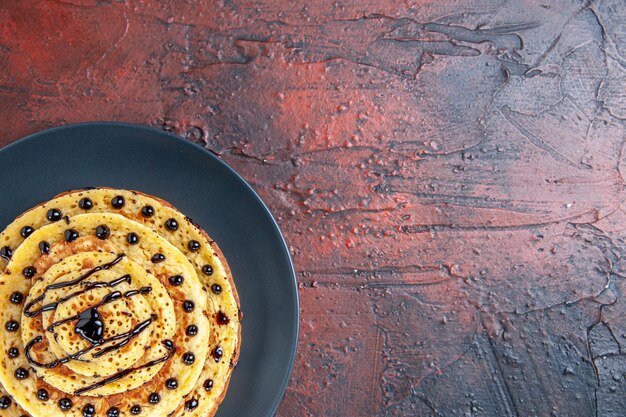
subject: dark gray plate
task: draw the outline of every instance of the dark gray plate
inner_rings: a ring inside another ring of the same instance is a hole
[[[285,243],[277,224],[260,198],[230,167],[207,151],[172,134],[146,127],[114,123],[90,123],[60,127],[38,133],[0,149],[0,230],[26,210],[64,191],[89,186],[105,186],[137,190],[163,198],[200,224],[219,245],[229,262],[240,297],[244,315],[242,335],[243,342],[239,364],[234,372],[227,395],[218,412],[218,417],[269,417],[273,415],[284,393],[295,356],[299,325],[299,304],[294,269]]]

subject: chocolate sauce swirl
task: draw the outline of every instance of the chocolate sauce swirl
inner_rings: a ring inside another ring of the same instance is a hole
[[[42,363],[37,361],[32,357],[31,352],[32,348],[43,340],[43,336],[37,336],[27,343],[25,347],[25,355],[29,363],[34,366],[50,369],[66,363],[72,360],[80,360],[81,356],[91,351],[97,347],[107,343],[119,340],[123,340],[123,341],[115,345],[107,347],[105,353],[105,349],[93,355],[95,357],[99,357],[111,351],[119,349],[127,344],[135,337],[145,330],[152,322],[154,318],[150,318],[140,323],[128,332],[122,333],[119,334],[107,339],[103,339],[100,343],[94,344],[75,353],[48,363]]]
[[[121,371],[93,384],[79,389],[74,392],[74,395],[81,395],[89,391],[102,387],[119,380],[128,375],[139,370],[151,367],[166,361],[174,354],[175,350],[174,346],[166,340],[161,343],[170,351],[162,357],[138,366]]]
[[[104,296],[100,302],[76,315],[68,317],[53,323],[47,328],[47,331],[54,332],[54,328],[58,326],[74,320],[80,319],[83,314],[91,310],[94,310],[101,306],[105,305],[123,298],[129,298],[138,294],[146,294],[152,291],[152,287],[143,287],[138,290],[131,290],[124,293],[119,291],[115,291]],[[130,275],[127,275],[109,283],[102,283],[105,284],[111,284],[106,286],[112,287],[111,283],[119,282],[121,278],[130,277]],[[59,303],[50,303],[54,305]],[[121,281],[122,282],[127,281],[125,280]],[[69,295],[67,298],[71,298]]]
[[[75,331],[92,344],[90,346],[79,351],[48,363],[40,363],[32,357],[31,351],[34,346],[43,341],[43,336],[38,336],[29,341],[25,347],[25,356],[31,365],[44,368],[53,368],[73,360],[82,360],[81,357],[97,347],[111,342],[120,341],[105,348],[93,355],[94,359],[120,349],[128,344],[136,337],[146,330],[157,316],[153,315],[127,332],[116,335],[107,339],[103,339],[104,325],[98,312],[97,308],[120,299],[132,297],[139,294],[147,294],[153,290],[150,286],[124,292],[114,291],[103,297],[100,302],[77,314],[52,323],[45,330],[52,333],[56,327],[78,319]],[[48,291],[68,287],[79,284],[98,271],[110,269],[124,258],[126,254],[120,254],[113,261],[95,267],[73,280],[55,283],[47,286],[41,295],[27,304],[24,309],[24,316],[34,317],[42,312],[56,310],[60,304],[72,299],[92,289],[99,288],[112,288],[125,282],[130,284],[132,280],[131,276],[127,274],[108,282],[95,282],[86,284],[84,288],[68,295],[55,302],[44,305],[34,310],[33,305],[42,301]]]
[[[42,294],[25,305],[23,314],[28,317],[34,317],[44,311],[50,311],[56,309],[58,305],[58,302],[49,304],[41,307],[41,308],[31,311],[34,305],[44,300],[46,293],[51,290],[65,288],[78,284],[101,270],[108,270],[120,262],[126,255],[124,254],[119,254],[113,261],[94,267],[74,280],[55,283],[46,286]]]

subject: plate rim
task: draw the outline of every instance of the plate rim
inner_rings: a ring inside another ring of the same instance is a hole
[[[215,154],[206,148],[200,145],[172,132],[145,125],[125,122],[111,121],[89,121],[91,122],[71,123],[44,129],[20,138],[0,147],[0,154],[10,152],[12,148],[37,139],[45,134],[56,133],[67,130],[84,128],[115,127],[119,128],[141,130],[156,134],[163,135],[194,151],[199,151],[227,170],[252,196],[260,205],[264,213],[277,233],[282,251],[286,259],[290,277],[292,295],[295,302],[293,314],[295,319],[292,330],[293,334],[292,344],[287,371],[282,378],[282,382],[272,405],[269,416],[274,416],[283,399],[289,384],[295,363],[300,332],[300,299],[298,289],[298,283],[294,264],[284,235],[277,222],[267,205],[247,181],[229,165]]]

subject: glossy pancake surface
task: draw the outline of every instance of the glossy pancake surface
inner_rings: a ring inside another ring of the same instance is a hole
[[[2,416],[49,415],[52,407],[64,415],[123,415],[144,414],[154,416],[179,415],[213,415],[225,393],[232,370],[236,364],[240,340],[240,314],[237,296],[227,264],[214,242],[190,220],[164,201],[137,192],[100,188],[66,193],[19,216],[0,236],[3,273],[0,283],[1,326],[0,351],[5,366],[0,370]]]

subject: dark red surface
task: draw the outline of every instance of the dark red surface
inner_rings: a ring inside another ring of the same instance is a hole
[[[306,1],[3,1],[0,11],[0,145],[53,125],[96,120],[113,120],[147,124],[176,132],[220,155],[252,184],[275,214],[289,242],[299,276],[302,311],[302,326],[297,363],[279,416],[626,416],[626,262],[622,262],[626,232],[624,178],[626,99],[626,9],[622,0],[592,1],[469,0],[316,2]]]

